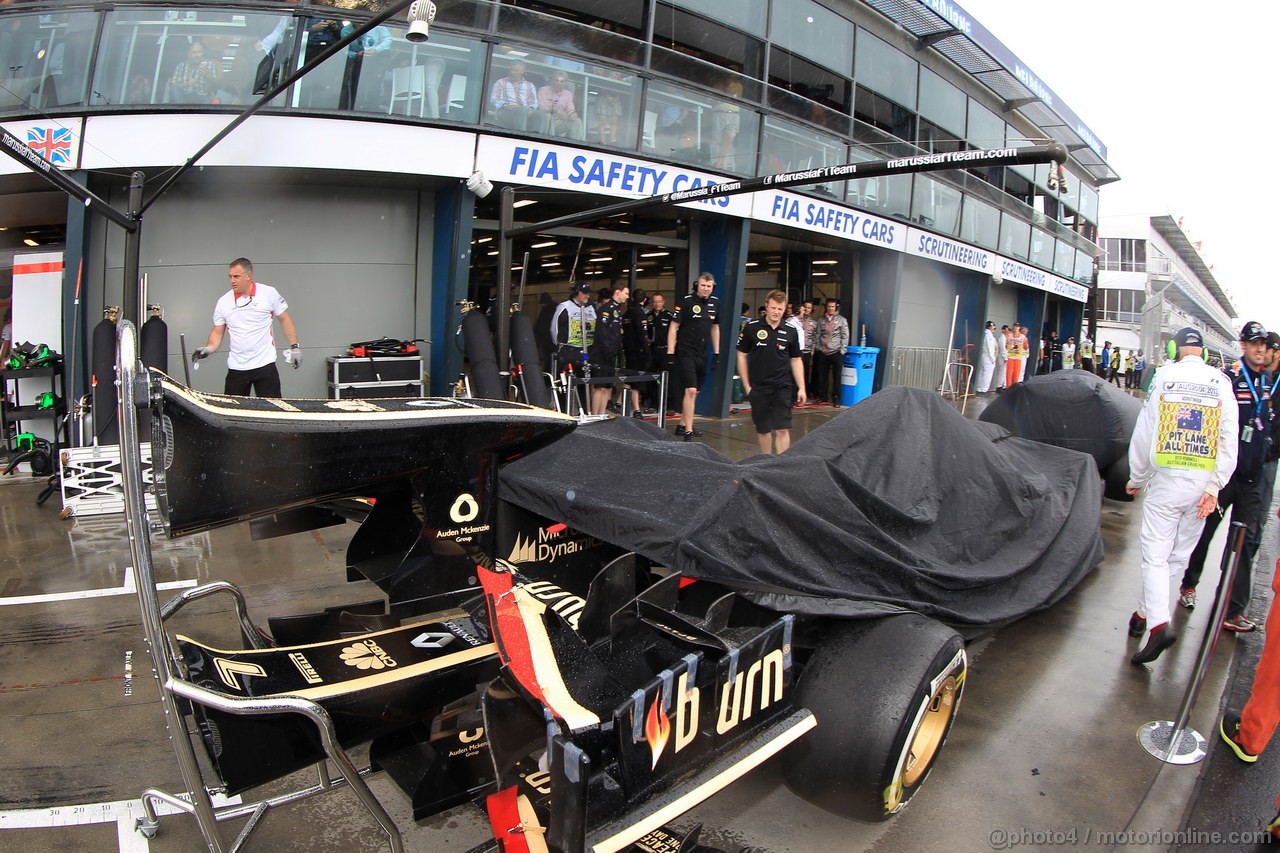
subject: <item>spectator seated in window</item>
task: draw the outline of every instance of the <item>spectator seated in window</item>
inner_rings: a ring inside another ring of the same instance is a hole
[[[535,120],[531,125],[531,117],[536,119],[538,112],[538,94],[533,84],[524,78],[525,68],[524,64],[518,61],[512,63],[507,76],[499,79],[493,84],[490,94],[490,106],[493,110],[494,122],[501,127],[513,130],[532,130],[536,132],[542,129]]]
[[[538,92],[539,110],[547,117],[546,130],[550,135],[578,139],[583,137],[583,123],[577,112],[572,91],[566,87],[567,77],[564,72],[556,71],[553,75],[549,84],[540,88]]]
[[[217,63],[204,57],[204,46],[199,42],[193,42],[188,49],[187,58],[176,65],[168,83],[168,102],[173,103],[187,103],[206,104],[215,102],[220,74]]]

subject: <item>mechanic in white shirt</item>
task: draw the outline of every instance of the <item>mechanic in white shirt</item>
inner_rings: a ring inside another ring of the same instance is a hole
[[[229,334],[228,372],[225,381],[224,394],[248,397],[252,390],[258,397],[281,397],[281,382],[275,363],[277,355],[273,335],[273,321],[278,320],[291,349],[287,358],[296,370],[302,361],[297,332],[284,298],[274,287],[253,280],[253,265],[247,258],[238,258],[229,265],[230,290],[219,298],[213,311],[213,326],[205,346],[197,349],[192,356],[193,363],[207,357],[217,350],[225,334]]]

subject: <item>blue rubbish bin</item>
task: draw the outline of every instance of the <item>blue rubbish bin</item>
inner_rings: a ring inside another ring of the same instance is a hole
[[[879,348],[873,347],[849,346],[845,354],[842,370],[840,400],[842,406],[851,406],[869,397],[872,392],[874,376]]]

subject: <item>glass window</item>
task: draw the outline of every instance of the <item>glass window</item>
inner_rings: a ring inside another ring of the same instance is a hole
[[[1000,253],[1023,259],[1028,259],[1030,234],[1031,228],[1030,224],[1008,213],[1001,213],[1001,231],[999,249]]]
[[[846,77],[850,75],[850,58],[854,43],[854,23],[811,0],[790,0],[785,3],[774,3],[770,20],[770,36],[773,43],[796,54],[804,56]]]
[[[645,106],[640,150],[661,159],[672,159],[706,166],[716,170],[747,174],[754,164],[751,155],[758,130],[759,113],[742,107],[731,92],[719,97],[651,81]]]
[[[1093,259],[1090,254],[1084,251],[1077,251],[1075,266],[1073,277],[1076,281],[1083,283],[1087,283],[1092,281],[1093,269]],[[1142,303],[1138,300],[1137,309],[1140,313]],[[1135,297],[1140,295],[1135,291]]]
[[[499,7],[498,33],[513,37],[513,43],[539,43],[552,46],[555,51],[564,55],[584,53],[639,66],[644,60],[644,46],[636,37],[640,30],[605,19],[572,20],[504,4]],[[609,4],[624,8],[634,4]]]
[[[882,215],[906,219],[910,216],[913,175],[901,174],[847,181],[847,198],[853,204],[868,211]],[[869,162],[884,159],[886,154],[883,150],[876,152],[855,147],[850,150],[851,162]]]
[[[696,12],[706,18],[719,21],[748,33],[762,37],[766,34],[766,3],[753,3],[740,0],[667,0],[670,4]],[[660,6],[659,15],[664,13]],[[643,4],[636,4],[637,8]]]
[[[295,67],[292,57],[297,24],[301,19],[279,14],[250,14],[202,9],[177,11],[152,7],[111,12],[107,15],[93,83],[95,102],[123,104],[247,104]],[[334,97],[341,82],[343,57],[337,57]],[[333,43],[342,23],[333,21]]]
[[[777,111],[815,124],[840,136],[848,136],[851,130],[852,120],[847,112],[836,110],[804,97],[771,85],[767,91],[767,105]]]
[[[851,81],[777,47],[770,49],[769,82],[779,90],[791,93],[834,110],[847,114],[850,107]]]
[[[1055,274],[1065,277],[1071,277],[1074,271],[1075,259],[1075,254],[1076,250],[1064,241],[1058,241],[1055,251],[1053,270]]]
[[[766,115],[761,142],[760,171],[765,175],[842,164],[846,162],[847,146],[836,137],[824,135],[802,125]],[[844,187],[839,182],[795,188],[802,192],[814,192],[829,196],[844,197]]]
[[[96,12],[32,15],[5,15],[0,24],[0,105],[1,111],[36,112],[52,107],[78,105],[85,103],[86,76],[98,21]],[[102,98],[94,98],[93,103],[106,103]]]
[[[962,150],[963,144],[959,137],[923,119],[919,119],[919,126],[917,144],[926,151],[933,153],[944,152],[952,152]]]
[[[869,90],[858,84],[855,91],[855,116],[858,120],[898,138],[909,141],[915,140],[915,115],[912,111]]]
[[[633,76],[563,56],[506,48],[495,53],[489,75],[491,81],[484,99],[484,122],[506,129],[595,142],[610,146],[634,148],[639,89]]]
[[[969,98],[966,133],[966,139],[974,148],[985,149],[1004,147],[1006,123],[997,115],[974,100]]]
[[[410,43],[404,37],[404,30],[398,27],[392,30],[393,37],[387,49],[364,56],[362,73],[358,64],[352,76],[352,58],[347,58],[344,73],[344,88],[356,86],[354,94],[345,96],[351,100],[350,109],[385,114],[473,123],[477,121],[481,101],[485,50],[479,41],[434,31],[427,43]]]
[[[1033,229],[1031,236],[1031,253],[1030,258],[1031,262],[1045,269],[1052,269],[1055,250],[1055,239],[1048,233],[1040,229]]]
[[[654,24],[654,45],[672,49],[672,53],[663,56],[688,54],[726,69],[742,72],[758,79],[762,74],[763,42],[711,20],[669,7],[659,7]],[[673,75],[682,75],[682,70],[663,67],[658,63],[660,58],[656,51],[650,63],[654,69]],[[696,75],[683,79],[700,80]]]
[[[958,138],[964,136],[966,131],[966,112],[967,98],[963,92],[926,68],[920,68],[918,111],[922,119],[926,119],[936,126],[951,133]]]
[[[912,110],[916,109],[918,64],[915,60],[863,29],[858,29],[854,78],[858,86],[864,87]]]
[[[522,11],[503,4],[500,10],[500,27],[505,32],[528,36],[537,33],[541,41],[542,26],[533,19],[553,16],[604,30],[618,32],[637,39],[644,37],[644,14],[646,7],[644,3],[619,3],[614,0],[520,0],[519,5],[533,11],[522,18],[510,17],[509,13]],[[537,29],[525,31],[508,29],[506,25],[517,20],[521,20]],[[563,49],[568,46],[555,41],[549,41],[545,43],[559,46]],[[451,0],[447,3],[437,3],[438,8],[453,5]],[[344,3],[351,0],[335,0]]]
[[[641,79],[633,75],[606,66],[590,65],[583,76],[582,113],[585,117],[587,140],[603,146],[636,150],[641,98]]]
[[[1096,224],[1098,221],[1098,206],[1099,196],[1098,191],[1086,184],[1080,183],[1079,214],[1087,221]]]
[[[963,201],[962,211],[961,238],[976,245],[994,249],[997,244],[999,234],[1000,212],[994,207],[966,194]]]
[[[959,233],[961,202],[962,195],[959,191],[926,175],[916,175],[914,192],[912,198],[912,221],[945,234],[955,236]]]

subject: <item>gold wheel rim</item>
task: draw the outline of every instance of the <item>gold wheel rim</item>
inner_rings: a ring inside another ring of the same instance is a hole
[[[957,682],[955,676],[948,676],[931,698],[930,705],[913,734],[902,778],[903,788],[910,788],[917,784],[929,769],[940,747],[954,715],[956,704]]]

